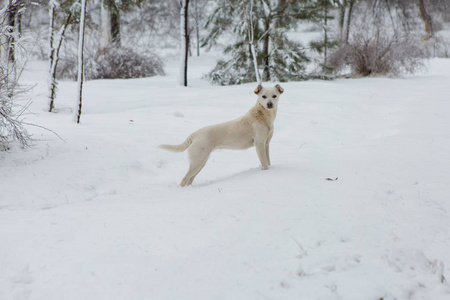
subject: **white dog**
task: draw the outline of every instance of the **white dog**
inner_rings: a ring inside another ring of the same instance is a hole
[[[191,185],[194,179],[204,166],[208,159],[211,152],[215,149],[245,149],[255,146],[261,164],[262,170],[266,170],[271,165],[269,155],[269,144],[273,135],[273,125],[277,112],[277,108],[279,97],[285,90],[278,84],[273,87],[263,87],[259,84],[254,93],[258,95],[257,103],[243,116],[237,119],[231,121],[202,128],[191,134],[181,145],[160,145],[159,147],[163,149],[175,152],[182,152],[188,149],[189,153],[190,166],[187,173],[181,182],[182,187]]]

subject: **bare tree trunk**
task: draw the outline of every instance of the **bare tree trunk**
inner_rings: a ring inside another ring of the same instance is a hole
[[[323,67],[323,71],[324,73],[327,65],[327,59],[328,41],[328,27],[327,29],[328,23],[328,7],[329,6],[325,5],[324,10],[324,25],[323,30],[324,28],[324,60]]]
[[[0,42],[0,57],[4,62],[8,74],[7,79],[16,78],[11,82],[17,81],[17,68],[16,45],[20,39],[20,33],[19,29],[20,21],[20,15],[22,14],[25,4],[25,0],[7,0],[5,6],[1,9],[1,13],[3,17],[2,24],[5,31],[2,34]],[[15,90],[15,87],[10,90]]]
[[[257,55],[255,47],[254,35],[253,26],[253,20],[252,16],[253,6],[253,0],[251,0],[251,6],[249,14],[247,11],[246,4],[246,0],[243,0],[243,4],[244,12],[248,28],[248,34],[250,46],[250,49],[253,59],[254,66],[255,70],[255,74],[258,85],[261,84],[261,77],[260,79],[258,64],[257,59]]]
[[[115,46],[116,45],[120,46],[121,42],[120,27],[120,16],[119,11],[115,10],[113,10],[111,14],[111,26],[112,42]]]
[[[270,66],[269,47],[270,37],[268,33],[270,29],[270,20],[268,16],[265,22],[264,33],[265,35],[263,41],[263,47],[262,51],[263,59],[263,80],[266,81],[270,81]]]
[[[56,79],[56,74],[57,66],[59,59],[59,53],[65,33],[70,21],[71,17],[71,13],[70,12],[65,22],[62,26],[60,30],[58,35],[58,39],[56,43],[56,47],[54,47],[54,30],[52,27],[50,30],[51,34],[50,39],[50,61],[49,84],[49,97],[50,103],[49,112],[52,112],[54,105],[54,101],[56,97],[56,86],[57,88]],[[54,17],[51,14],[51,19],[50,23],[53,28]],[[54,13],[54,9],[50,8],[50,14]]]
[[[200,54],[200,48],[199,31],[199,23],[198,6],[198,0],[196,0],[194,1],[195,7],[195,22],[196,30],[197,48],[197,55],[199,58]]]
[[[15,40],[14,36],[15,26],[15,18],[16,10],[15,6],[16,4],[16,0],[9,0],[9,8],[7,14],[8,37],[7,39],[8,51],[7,55],[8,57],[8,61],[11,63],[15,63]]]
[[[82,111],[82,94],[84,79],[84,44],[85,26],[86,4],[86,0],[81,0],[81,5],[80,28],[79,34],[78,57],[78,74],[77,79],[78,91],[77,95],[78,99],[78,108],[76,121],[80,124],[80,120]]]
[[[181,50],[181,56],[180,79],[180,85],[187,86],[187,72],[188,66],[189,44],[189,40],[188,17],[188,10],[189,0],[180,0],[180,4],[181,8],[180,13],[180,28]]]
[[[263,44],[262,52],[263,60],[263,73],[262,80],[265,81],[270,81],[270,57],[269,53],[270,37],[269,33],[270,29],[271,21],[271,15],[272,9],[270,1],[263,1],[264,3],[267,7],[268,12],[264,19],[264,23]]]
[[[49,101],[50,99],[49,108],[49,112],[53,112],[52,111],[54,107],[54,102],[56,91],[56,83],[54,78],[55,78],[52,73],[54,61],[54,24],[56,7],[54,1],[50,0],[49,3],[49,15],[50,19],[49,24],[49,58],[50,62],[49,77]]]
[[[53,48],[54,30],[54,26],[55,12],[56,10],[54,1],[50,0],[49,3],[49,19],[50,17],[49,26],[49,58],[52,65],[53,55]]]
[[[7,47],[7,58],[10,63],[15,64],[16,59],[15,54],[15,45],[20,35],[17,24],[18,19],[21,12],[20,10],[24,7],[24,2],[20,0],[8,0],[8,7],[6,13],[6,20],[8,36],[6,41]]]
[[[421,17],[425,25],[425,31],[427,35],[426,40],[430,39],[433,36],[432,19],[431,17],[427,12],[424,1],[422,0],[418,0],[419,8]]]
[[[103,0],[100,6],[101,6],[101,26],[102,32],[101,43],[102,47],[106,47],[110,45],[112,41],[111,26],[111,14],[110,10],[106,5],[104,1]]]
[[[102,36],[102,40],[101,42],[103,47],[107,47],[113,44],[120,46],[121,39],[120,36],[120,16],[118,11],[106,5],[105,1],[102,1],[101,8],[101,16]]]
[[[348,44],[349,37],[350,33],[351,20],[352,16],[353,7],[355,0],[349,0],[348,3],[348,5],[346,9],[345,24],[344,41],[342,41],[346,44]]]
[[[349,27],[351,22],[351,15],[352,7],[353,5],[352,0],[345,0],[342,5],[341,10],[340,22],[341,34],[341,42],[345,44],[349,43],[348,42],[350,29]]]
[[[340,39],[343,43],[344,41],[344,30],[345,14],[346,8],[345,10],[346,0],[344,0],[342,4],[339,7],[338,23],[340,35]]]

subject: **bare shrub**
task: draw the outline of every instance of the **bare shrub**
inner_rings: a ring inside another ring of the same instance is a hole
[[[89,80],[95,79],[134,78],[150,77],[157,75],[164,75],[163,64],[161,60],[155,55],[145,55],[137,53],[132,48],[118,47],[109,47],[107,48],[99,49],[91,52],[87,51],[85,55],[85,78]],[[57,76],[60,78],[66,78],[75,80],[77,75],[77,62],[75,54],[70,53],[61,59]]]
[[[338,72],[343,70],[347,66],[349,66],[353,74],[360,76],[381,75],[399,75],[405,73],[413,73],[424,66],[424,52],[419,41],[415,41],[407,36],[400,36],[384,32],[377,29],[374,33],[358,33],[352,36],[348,44],[344,45],[332,53],[330,59],[330,63]]]
[[[95,78],[113,79],[114,78],[136,78],[147,77],[164,74],[163,66],[161,60],[156,57],[150,58],[139,54],[135,52],[130,48],[122,48],[111,47],[100,50],[96,61]]]

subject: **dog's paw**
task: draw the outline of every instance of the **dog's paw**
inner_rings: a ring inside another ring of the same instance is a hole
[[[267,170],[270,168],[267,166],[262,166],[261,169],[263,170]]]

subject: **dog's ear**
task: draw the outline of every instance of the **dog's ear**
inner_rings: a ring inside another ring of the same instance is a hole
[[[275,87],[279,92],[281,95],[284,91],[284,90],[279,84],[276,84]]]
[[[258,85],[254,91],[254,93],[258,95],[261,90],[263,89],[262,85]]]

